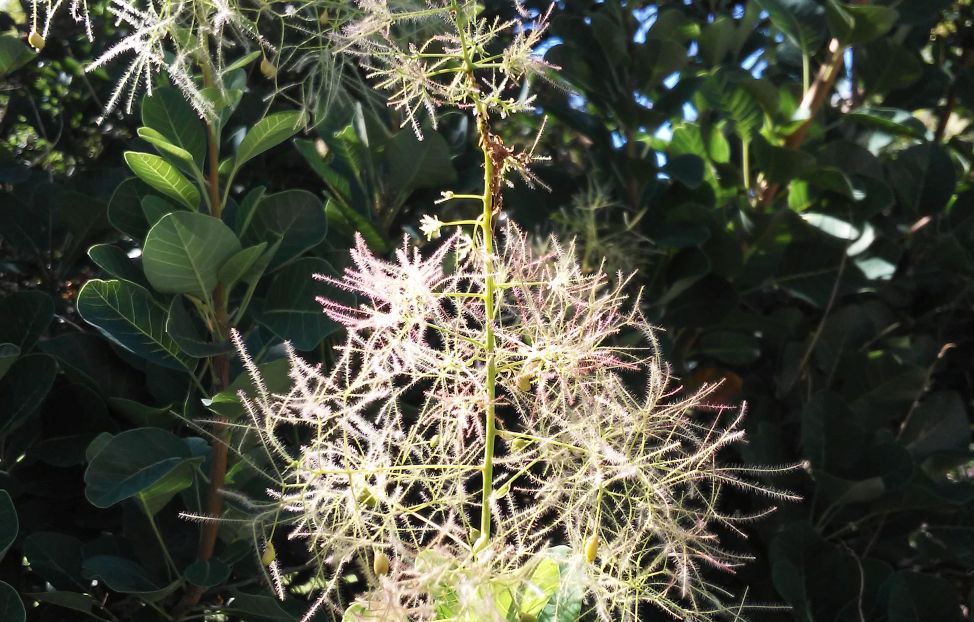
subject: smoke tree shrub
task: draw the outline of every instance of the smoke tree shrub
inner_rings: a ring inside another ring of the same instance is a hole
[[[724,420],[724,409],[708,404],[708,388],[688,394],[675,389],[638,302],[625,294],[628,278],[580,268],[572,246],[551,239],[540,252],[524,233],[501,217],[500,190],[516,172],[530,183],[533,154],[508,147],[491,128],[491,118],[530,109],[530,98],[509,96],[518,80],[552,70],[531,53],[545,30],[545,15],[528,27],[481,19],[473,3],[450,2],[399,12],[380,0],[361,2],[366,17],[345,29],[343,46],[362,57],[408,123],[421,135],[424,109],[434,123],[437,108],[454,105],[474,115],[483,159],[482,194],[445,193],[442,201],[480,204],[472,218],[444,222],[430,215],[421,227],[429,239],[444,237],[430,254],[411,248],[407,239],[390,262],[375,255],[359,235],[343,277],[318,276],[355,298],[320,299],[325,314],[345,327],[347,338],[330,368],[309,364],[290,352],[292,389],[283,395],[268,391],[238,337],[237,344],[258,390],[242,397],[255,434],[273,466],[271,500],[254,525],[266,537],[262,561],[283,595],[273,547],[274,534],[305,540],[321,571],[321,593],[304,619],[328,609],[341,610],[338,589],[350,563],[362,567],[370,585],[344,613],[346,620],[574,620],[588,612],[603,620],[636,620],[648,603],[680,619],[707,619],[725,613],[737,618],[743,606],[707,578],[712,569],[730,571],[745,559],[721,547],[718,528],[734,529],[745,517],[723,515],[719,502],[722,487],[733,486],[788,498],[755,480],[779,469],[727,466],[720,461],[720,449],[742,439],[741,413]],[[432,34],[426,41],[402,44],[391,37],[401,23],[421,19]],[[515,28],[508,47],[495,52],[497,36]],[[306,440],[295,450],[287,439],[297,429]]]

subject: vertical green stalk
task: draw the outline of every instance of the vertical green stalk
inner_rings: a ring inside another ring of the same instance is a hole
[[[461,42],[463,70],[470,85],[477,121],[479,146],[483,154],[484,169],[482,203],[482,214],[478,224],[483,237],[484,266],[485,350],[486,377],[485,382],[485,431],[484,454],[481,468],[482,481],[480,537],[473,545],[473,552],[481,550],[490,539],[492,521],[490,501],[493,490],[493,462],[496,439],[496,347],[495,328],[496,314],[495,301],[494,240],[492,219],[494,206],[495,178],[495,165],[491,149],[490,132],[487,109],[480,97],[475,74],[476,65],[471,57],[471,51],[467,44],[464,27],[459,20],[460,10],[456,2],[452,0],[453,21]]]
[[[483,480],[481,508],[481,541],[485,544],[490,537],[491,525],[490,497],[493,490],[493,462],[496,434],[496,417],[495,408],[496,386],[496,366],[494,325],[496,312],[495,305],[495,288],[493,254],[493,230],[492,225],[494,182],[494,164],[489,144],[489,129],[487,125],[486,111],[481,102],[477,101],[477,108],[480,143],[484,158],[484,191],[482,200],[483,210],[480,225],[484,240],[484,254],[485,284],[484,293],[485,315],[486,401],[485,442],[483,464]]]
[[[742,170],[743,182],[746,196],[750,199],[751,180],[749,148],[750,144],[750,139],[746,140],[742,140],[741,150],[742,164]]]

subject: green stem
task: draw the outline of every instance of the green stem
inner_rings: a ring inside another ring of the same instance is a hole
[[[168,568],[173,572],[175,576],[180,576],[179,570],[171,556],[166,545],[163,537],[146,502],[140,498],[143,508],[145,512],[152,531],[158,542],[161,549]]]
[[[485,315],[486,397],[485,445],[484,449],[482,499],[480,536],[484,544],[489,540],[491,531],[491,519],[490,500],[493,488],[493,463],[496,435],[496,364],[494,324],[496,312],[495,305],[495,286],[493,256],[493,235],[492,224],[494,167],[488,143],[486,112],[482,103],[477,101],[481,144],[484,155],[484,171],[483,220],[481,224],[484,240],[485,302]]]
[[[802,55],[803,89],[803,94],[807,93],[810,89],[811,81],[810,75],[811,71],[810,64],[810,56],[807,52],[803,52]]]
[[[482,474],[481,516],[480,535],[472,547],[475,553],[485,547],[491,535],[492,519],[490,505],[493,488],[493,463],[497,431],[496,426],[496,379],[497,375],[495,325],[496,320],[495,293],[496,286],[494,268],[493,200],[495,185],[495,168],[490,146],[490,133],[486,106],[480,97],[476,82],[475,72],[479,65],[472,59],[464,28],[455,18],[459,13],[456,0],[452,1],[454,25],[459,35],[463,60],[463,71],[470,83],[473,102],[477,119],[478,137],[484,165],[482,202],[483,212],[478,224],[483,235],[484,269],[485,338],[484,349],[486,368],[485,391],[485,435]]]
[[[742,171],[745,194],[749,197],[750,195],[751,181],[749,150],[749,140],[742,140]]]

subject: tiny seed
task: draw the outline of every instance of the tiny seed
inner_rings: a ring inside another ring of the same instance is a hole
[[[526,392],[530,391],[533,381],[534,377],[530,374],[523,374],[517,378],[517,386],[518,390],[522,392]]]
[[[273,543],[268,542],[263,553],[261,557],[261,561],[262,565],[267,566],[271,564],[276,558],[276,553]]]
[[[380,551],[375,554],[373,562],[373,570],[376,576],[384,576],[389,574],[390,564],[389,558],[382,552]]]
[[[599,545],[599,539],[598,535],[593,535],[588,538],[585,547],[585,558],[588,563],[593,563],[597,557]]]
[[[35,30],[32,30],[28,37],[28,43],[39,52],[42,51],[46,43],[44,37],[39,33]]]
[[[268,79],[273,79],[277,74],[277,67],[265,56],[263,56],[260,65],[260,70],[263,76]]]
[[[364,506],[371,509],[376,507],[378,504],[378,500],[370,487],[366,486],[360,492],[357,498],[357,501]]]
[[[518,437],[514,439],[511,443],[511,450],[514,452],[519,452],[523,450],[529,446],[531,442],[526,439]]]

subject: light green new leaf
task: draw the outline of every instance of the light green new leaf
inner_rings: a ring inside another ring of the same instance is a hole
[[[153,154],[129,151],[124,153],[124,159],[132,171],[143,181],[156,190],[177,201],[194,211],[198,209],[200,198],[199,190],[180,172],[171,164],[161,157]]]
[[[171,143],[167,138],[157,131],[148,127],[141,127],[137,129],[137,135],[154,146],[159,151],[161,155],[170,155],[187,164],[195,166],[192,154],[188,151]]]
[[[578,555],[573,555],[570,549],[564,546],[555,546],[545,552],[546,559],[557,563],[559,574],[559,581],[554,593],[537,617],[537,622],[577,622],[581,613],[582,602],[585,594],[586,576],[586,566],[582,557]]]
[[[202,300],[207,300],[218,281],[218,271],[228,259],[241,249],[240,242],[230,228],[219,219],[205,214],[185,212],[173,212],[163,217],[147,234],[143,252],[143,266],[146,276],[153,288],[163,293],[191,294]]]
[[[92,279],[84,285],[78,295],[78,310],[83,319],[97,328],[107,337],[120,346],[149,361],[168,368],[180,370],[193,369],[194,361],[181,352],[177,344],[165,331],[166,319],[166,310],[159,305],[144,288],[126,281]]]
[[[243,56],[224,68],[221,73],[226,75],[238,69],[242,69],[258,58],[262,56],[263,52],[260,50],[255,50]]]
[[[299,131],[305,122],[305,114],[300,111],[289,111],[270,114],[259,121],[247,132],[237,149],[235,156],[234,169],[239,169],[243,164],[267,150],[285,141]]]
[[[558,589],[560,581],[560,573],[558,563],[544,556],[536,564],[528,578],[515,584],[499,589],[496,594],[496,601],[500,614],[514,614],[511,619],[518,620],[536,620]]]

